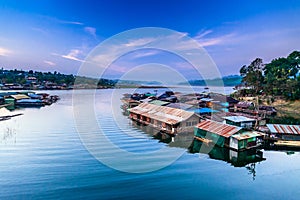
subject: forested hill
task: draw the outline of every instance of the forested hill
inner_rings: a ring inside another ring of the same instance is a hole
[[[235,86],[241,84],[242,78],[241,76],[237,75],[232,75],[230,76],[226,76],[221,79],[220,78],[204,80],[192,80],[188,81],[189,84],[193,86],[228,86]],[[188,83],[178,83],[181,85],[185,85]]]

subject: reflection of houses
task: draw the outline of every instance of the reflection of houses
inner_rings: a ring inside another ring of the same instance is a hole
[[[244,128],[246,128],[250,129],[254,127],[256,121],[257,120],[246,117],[242,116],[228,116],[226,117],[222,117],[225,119],[226,123],[226,124],[233,125]]]
[[[300,139],[300,125],[292,125],[274,124],[267,124],[268,129],[269,129],[271,134],[276,136],[276,137],[281,139],[284,140],[295,140],[299,141]]]
[[[143,103],[133,108],[129,109],[130,114],[130,118],[143,124],[148,125],[163,131],[173,134],[179,132],[192,131],[194,126],[199,122],[199,116],[191,112],[183,110],[164,106],[160,106],[148,103]]]
[[[242,167],[247,165],[251,163],[261,162],[262,161],[266,159],[264,158],[263,157],[263,152],[256,150],[251,150],[241,151],[237,152],[227,148],[224,148],[216,146],[212,146],[210,147],[200,141],[196,140],[194,140],[189,148],[189,152],[194,153],[205,153],[209,155],[209,157],[213,159],[225,161],[232,164],[233,166],[238,167]]]
[[[255,131],[246,131],[239,127],[218,122],[209,120],[204,120],[198,124],[195,128],[194,133],[196,137],[203,138],[211,143],[213,143],[221,147],[228,147],[235,150],[243,150],[248,149],[255,148],[261,145],[263,135]]]

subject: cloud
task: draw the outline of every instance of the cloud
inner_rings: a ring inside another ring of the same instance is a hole
[[[212,30],[202,30],[193,38],[197,40],[202,38],[207,35],[213,32]]]
[[[197,66],[205,78],[214,78],[220,74],[204,49],[202,49],[197,40],[189,38],[186,33],[181,33],[165,32],[153,36],[146,33],[145,35],[140,34],[132,35],[131,38],[125,37],[114,38],[114,39],[107,42],[93,51],[88,60],[93,63],[84,73],[85,76],[93,75],[97,72],[101,71],[105,71],[108,67],[116,73],[124,73],[132,68],[132,67],[150,61],[147,59],[138,59],[134,60],[133,58],[141,58],[161,53],[163,55],[154,61],[173,67],[181,72],[190,76],[197,73],[197,70],[193,69],[189,64],[179,65],[173,64],[178,60],[186,59],[193,65]],[[223,36],[218,38],[202,39],[200,43],[205,46],[219,44],[229,36]],[[213,31],[205,31],[205,33],[201,33],[202,37],[212,32]],[[120,66],[119,61],[125,62]],[[131,53],[129,57],[124,56],[129,53]],[[173,55],[168,57],[167,54]],[[159,73],[159,68],[157,72]]]
[[[70,21],[62,20],[58,20],[59,23],[66,24],[79,25],[84,25],[84,23],[76,21]]]
[[[154,50],[148,50],[150,51],[142,52],[134,52],[132,58],[136,59],[137,58],[146,57],[156,55],[160,53],[160,51]]]
[[[61,57],[72,60],[82,62],[84,62],[84,60],[78,58],[78,56],[82,54],[82,51],[77,49],[73,49],[66,55],[61,55]]]
[[[128,41],[129,42],[124,43],[124,46],[127,47],[133,47],[144,46],[156,40],[156,38],[151,38],[147,37],[149,38],[140,38]]]
[[[5,48],[0,47],[0,56],[7,56],[13,52]]]
[[[57,65],[53,62],[45,60],[44,63],[45,63],[51,66],[53,66]]]
[[[92,27],[84,27],[84,31],[91,35],[95,38],[96,38],[96,28]]]
[[[233,40],[231,39],[236,35],[233,33],[231,33],[215,37],[208,38],[204,37],[213,32],[212,30],[206,30],[208,31],[201,32],[196,36],[193,38],[198,41],[201,46],[204,47],[220,45],[226,43]]]

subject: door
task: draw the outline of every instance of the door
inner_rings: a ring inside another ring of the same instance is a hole
[[[234,149],[238,150],[238,140],[235,138],[231,137],[230,140],[230,147]]]

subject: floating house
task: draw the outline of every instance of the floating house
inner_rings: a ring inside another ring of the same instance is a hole
[[[45,105],[45,104],[42,100],[38,99],[19,99],[21,100],[17,100],[15,103],[16,106],[23,107],[41,107]]]
[[[180,109],[173,108],[147,103],[143,103],[129,110],[129,116],[131,119],[141,123],[145,125],[149,125],[155,128],[160,130],[171,134],[175,134],[181,132],[185,132],[192,131],[194,127],[199,121],[199,117],[197,114]]]
[[[194,130],[194,135],[197,137],[203,138],[218,146],[223,147],[227,147],[238,151],[243,150],[255,148],[261,145],[263,135],[261,133],[254,131],[246,131],[239,127],[218,122],[209,120],[204,120],[197,125]]]
[[[271,134],[275,136],[280,139],[285,140],[289,140],[294,141],[292,140],[300,141],[300,125],[293,125],[275,124],[267,124],[268,130],[269,128],[270,134]]]
[[[10,112],[7,108],[3,107],[1,108],[0,109],[0,121],[5,120],[7,120],[13,117],[18,116],[23,114],[20,113],[14,113]]]
[[[201,98],[199,104],[200,107],[212,107],[213,103],[211,102],[215,99],[207,98]]]
[[[254,103],[249,101],[240,101],[242,102],[238,102],[235,106],[235,110],[240,111],[244,111],[242,110],[249,109],[250,107],[254,107]]]
[[[253,128],[255,125],[256,120],[254,119],[243,116],[228,116],[226,117],[222,117],[225,119],[226,123],[226,124],[233,125],[244,128],[249,129]]]

